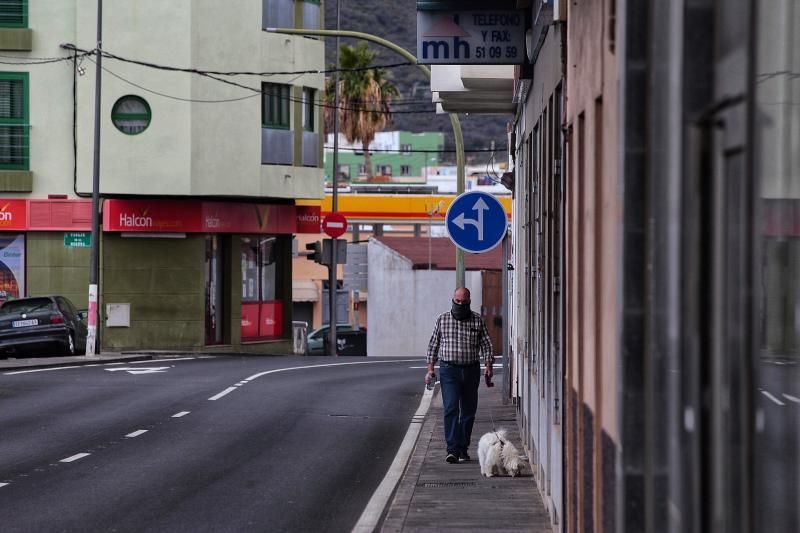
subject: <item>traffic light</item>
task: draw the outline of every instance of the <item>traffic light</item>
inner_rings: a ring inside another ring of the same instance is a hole
[[[322,245],[321,241],[317,241],[308,243],[304,246],[308,252],[306,255],[306,258],[320,264],[322,263]]]

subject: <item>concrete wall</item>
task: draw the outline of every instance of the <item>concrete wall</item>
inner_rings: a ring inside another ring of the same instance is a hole
[[[450,310],[452,297],[455,286],[455,271],[423,270],[412,270],[409,260],[379,242],[371,239],[368,246],[369,275],[368,282],[369,290],[367,352],[368,356],[425,356],[435,320],[443,312]],[[479,312],[482,304],[481,275],[479,271],[467,271],[465,278],[467,287],[471,292],[472,310]]]
[[[191,235],[184,239],[158,239],[124,238],[114,234],[105,234],[102,249],[102,273],[103,299],[101,303],[101,320],[103,324],[102,344],[103,350],[112,351],[135,348],[162,349],[189,349],[202,347],[204,343],[204,306],[205,284],[204,272],[205,236]],[[105,327],[105,306],[109,303],[130,303],[130,327]]]
[[[26,274],[27,296],[57,294],[67,297],[80,309],[88,309],[89,262],[90,248],[64,247],[64,232],[29,232],[26,236]]]
[[[102,119],[101,189],[102,193],[180,195],[297,197],[318,198],[322,196],[322,169],[290,166],[261,165],[261,102],[260,93],[187,73],[171,72],[106,59],[104,66],[115,74],[141,86],[173,97],[164,97],[142,90],[108,73],[103,74]],[[324,68],[324,42],[297,36],[278,36],[261,31],[261,0],[248,0],[237,3],[237,9],[211,0],[178,0],[167,2],[142,0],[108,6],[104,14],[104,49],[122,56],[163,65],[219,71],[291,71]],[[85,60],[86,75],[78,78],[78,190],[91,191],[94,106],[94,65]],[[140,96],[149,103],[153,115],[149,129],[138,135],[125,135],[114,127],[109,117],[116,99],[129,94]],[[96,3],[91,0],[76,0],[75,30],[52,37],[59,42],[75,41],[78,46],[91,50],[95,41]],[[58,120],[69,126],[59,142],[71,150],[71,123],[72,119],[71,76],[69,68],[62,68],[63,101],[55,108],[52,98],[32,99],[33,104],[51,107],[48,111],[58,110]],[[324,76],[317,74],[298,77],[272,76],[269,81],[322,89]],[[260,76],[237,76],[234,82],[260,91]],[[35,35],[50,33],[43,19],[30,19]],[[59,55],[52,47],[34,49],[34,55]],[[183,100],[233,100],[237,101],[212,103]]]

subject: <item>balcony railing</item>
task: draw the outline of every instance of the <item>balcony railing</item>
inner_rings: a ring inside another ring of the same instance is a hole
[[[317,167],[319,166],[319,133],[307,131],[304,131],[302,135],[302,166]]]
[[[290,130],[266,128],[262,128],[262,155],[261,160],[262,164],[270,164],[293,165],[294,137],[294,132]]]
[[[30,125],[0,125],[0,169],[13,170],[27,170],[29,167],[29,133]]]

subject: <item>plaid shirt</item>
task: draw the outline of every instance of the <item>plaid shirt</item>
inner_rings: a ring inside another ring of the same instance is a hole
[[[439,358],[443,361],[462,365],[467,364],[477,363],[482,359],[485,364],[493,364],[494,360],[492,347],[488,331],[482,318],[478,313],[472,312],[471,318],[461,321],[455,320],[449,310],[438,317],[429,344],[427,354],[427,363],[435,363]]]

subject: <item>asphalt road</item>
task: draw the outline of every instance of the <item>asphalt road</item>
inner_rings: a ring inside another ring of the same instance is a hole
[[[350,531],[388,469],[421,399],[423,385],[420,359],[397,362],[382,359],[310,357],[219,357],[184,360],[161,360],[21,373],[0,372],[0,531],[102,531],[239,532],[248,531]]]
[[[800,527],[800,364],[795,360],[775,361],[762,361],[759,370],[759,387],[756,402],[756,473],[756,517],[757,531],[771,532],[798,531]]]

